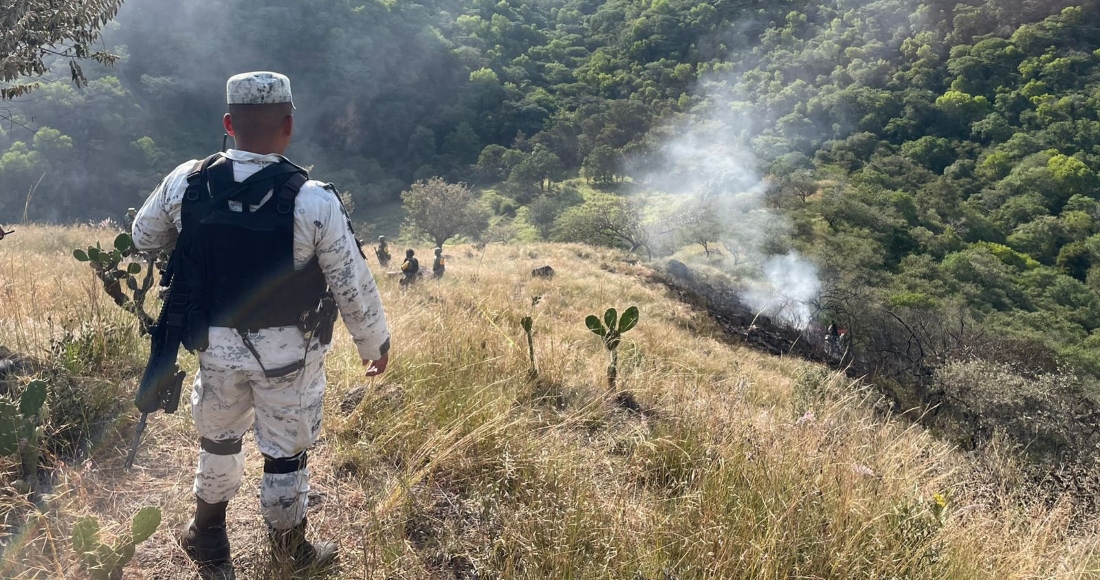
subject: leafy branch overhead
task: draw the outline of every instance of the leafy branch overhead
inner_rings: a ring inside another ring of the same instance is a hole
[[[93,51],[90,47],[99,39],[101,30],[116,14],[123,0],[25,0],[18,2],[4,2],[0,15],[0,56],[0,100],[13,99],[31,92],[38,85],[19,80],[28,77],[41,77],[50,71],[44,60],[48,57],[68,57],[71,78],[78,86],[88,84],[77,60],[90,58],[103,64],[112,65],[118,57],[104,51]]]

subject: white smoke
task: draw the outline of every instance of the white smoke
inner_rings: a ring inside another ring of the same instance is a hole
[[[665,128],[661,132],[668,135],[656,159],[649,159],[646,170],[632,172],[657,191],[674,194],[679,211],[676,218],[659,220],[653,236],[665,239],[666,245],[672,249],[689,244],[684,235],[704,229],[720,232],[717,236],[724,253],[720,259],[707,261],[709,266],[718,266],[743,282],[745,289],[742,296],[756,312],[801,330],[811,323],[812,307],[821,290],[818,267],[789,247],[790,220],[767,204],[767,195],[771,185],[757,170],[757,159],[747,144],[747,136],[753,134],[752,127],[760,125],[761,119],[733,112],[745,110],[720,97],[720,90],[713,89],[705,97],[707,105],[693,114],[693,119]],[[729,87],[733,83],[714,83],[710,87]]]
[[[820,295],[821,287],[817,267],[796,252],[792,251],[786,254],[769,257],[763,266],[763,284],[754,286],[743,293],[743,298],[757,311],[789,326],[799,329],[805,329],[813,319],[811,306]]]

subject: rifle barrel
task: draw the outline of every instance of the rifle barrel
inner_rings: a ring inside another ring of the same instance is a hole
[[[133,464],[140,441],[144,430],[149,413],[143,412],[141,415],[136,427],[134,437],[131,444],[126,461],[124,465],[127,470],[132,469]]]

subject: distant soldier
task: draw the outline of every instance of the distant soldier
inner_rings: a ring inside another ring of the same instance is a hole
[[[432,270],[434,278],[441,278],[445,271],[445,259],[442,255],[442,249],[438,246],[434,251],[435,257],[433,263]]]
[[[124,218],[124,224],[127,230],[132,230],[133,223],[137,215],[137,211],[134,207],[129,207]]]
[[[420,275],[419,264],[413,249],[406,249],[406,259],[401,266],[403,276],[399,283],[403,285],[413,284]]]
[[[375,251],[377,257],[381,265],[386,266],[391,258],[385,238],[386,237],[380,235],[378,238],[378,245]]]
[[[835,321],[831,321],[829,326],[827,327],[824,338],[826,352],[830,356],[837,357],[838,345],[838,336],[839,338],[838,328]]]

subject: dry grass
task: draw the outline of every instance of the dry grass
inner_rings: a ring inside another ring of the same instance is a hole
[[[330,362],[325,432],[311,459],[314,492],[310,515],[313,531],[342,545],[340,578],[1083,578],[1098,573],[1098,531],[1067,527],[1072,504],[1038,507],[1001,483],[1012,470],[1010,458],[968,458],[906,423],[876,418],[872,391],[809,364],[727,346],[709,320],[644,282],[645,267],[627,264],[616,253],[573,246],[451,248],[447,278],[401,290],[395,278],[379,276],[396,348],[389,373],[368,381],[342,327]],[[191,509],[190,484],[195,447],[188,414],[153,418],[134,473],[121,469],[133,413],[116,429],[107,429],[80,464],[52,463],[54,485],[38,509],[12,493],[0,499],[0,511],[9,525],[27,522],[5,551],[0,576],[7,578],[79,577],[79,570],[67,537],[72,523],[84,514],[96,514],[108,530],[119,531],[141,505],[161,506],[166,521],[125,572],[131,578],[188,578],[195,574],[172,537]],[[66,255],[76,244],[112,235],[97,230],[26,227],[0,244],[0,341],[13,350],[44,355],[62,332],[60,319],[87,329],[126,324],[97,290],[91,274]],[[230,505],[231,533],[239,578],[283,578],[268,560],[255,492],[261,464],[253,449],[243,493]],[[587,313],[638,304],[642,322],[623,340],[620,379],[643,409],[623,409],[602,384],[607,355],[582,322]],[[125,360],[91,365],[129,394],[141,347],[104,346]],[[534,316],[539,378],[530,380],[520,317]],[[531,279],[529,270],[548,263],[559,273],[551,280]]]

